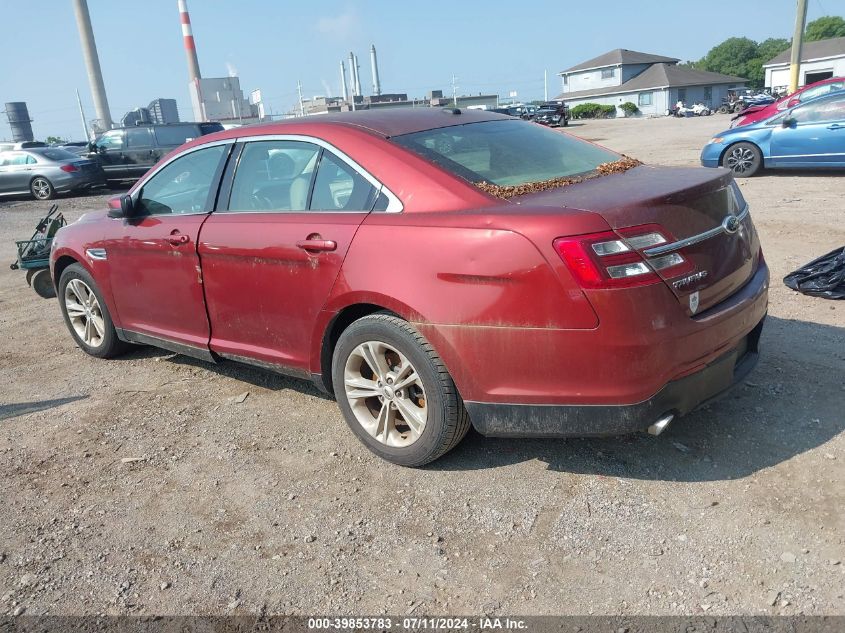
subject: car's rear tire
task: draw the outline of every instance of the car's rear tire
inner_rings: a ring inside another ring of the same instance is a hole
[[[55,191],[53,185],[47,178],[41,176],[37,176],[30,182],[30,191],[34,198],[38,200],[47,200],[52,199],[55,195]]]
[[[442,361],[427,340],[407,322],[392,315],[380,313],[362,318],[352,324],[341,334],[333,353],[332,374],[335,396],[348,425],[358,437],[373,453],[395,464],[412,467],[421,466],[442,456],[456,446],[467,433],[470,422],[457,388]]]
[[[107,305],[94,279],[84,267],[76,263],[66,267],[61,274],[58,286],[58,294],[61,310],[66,324],[77,345],[88,354],[100,358],[112,358],[118,356],[128,348],[128,344],[118,339]]]
[[[746,142],[740,142],[728,147],[723,156],[722,161],[722,166],[732,170],[735,176],[742,177],[749,177],[753,176],[759,172],[763,165],[763,159],[761,151],[756,145]]]

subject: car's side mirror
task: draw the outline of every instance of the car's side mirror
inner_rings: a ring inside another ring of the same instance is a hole
[[[797,123],[796,119],[792,117],[785,117],[782,121],[782,127],[785,128],[792,128],[796,127]]]
[[[113,198],[108,201],[109,210],[108,213],[108,217],[113,218],[129,218],[133,216],[134,212],[134,203],[132,198],[129,194],[125,194],[118,197]]]

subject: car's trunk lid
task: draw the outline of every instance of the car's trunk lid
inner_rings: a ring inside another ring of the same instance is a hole
[[[725,170],[714,171],[697,168],[665,168],[642,166],[626,172],[589,180],[578,184],[514,198],[513,202],[584,209],[599,214],[615,230],[655,223],[664,229],[670,242],[696,237],[718,228],[731,216],[738,216],[744,211],[745,203],[730,173]],[[692,263],[693,268],[678,276],[667,275],[657,271],[669,288],[690,313],[701,312],[730,296],[750,279],[756,269],[759,252],[759,242],[751,220],[748,215],[733,232],[715,231],[713,236],[676,251]]]

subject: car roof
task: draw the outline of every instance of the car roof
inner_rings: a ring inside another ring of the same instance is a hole
[[[286,134],[289,127],[305,123],[338,125],[363,129],[386,138],[428,130],[448,127],[465,124],[496,120],[510,120],[510,117],[488,111],[478,110],[423,107],[419,108],[397,108],[381,110],[368,110],[353,112],[332,113],[295,118],[276,122],[249,125],[227,131],[226,137],[260,134]],[[222,133],[216,133],[213,137],[222,138]]]

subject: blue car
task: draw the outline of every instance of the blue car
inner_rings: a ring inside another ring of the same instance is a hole
[[[731,169],[736,176],[748,177],[758,173],[763,168],[807,168],[812,169],[845,168],[845,92],[838,92],[804,102],[773,117],[750,125],[727,130],[718,134],[702,149],[701,162],[704,167],[725,167]]]

